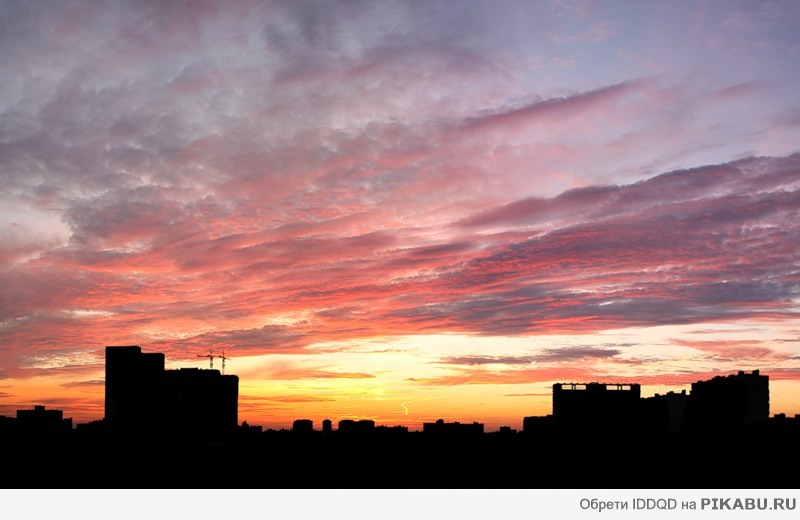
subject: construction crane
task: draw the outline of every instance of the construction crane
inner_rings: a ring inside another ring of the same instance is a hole
[[[225,356],[225,351],[223,349],[221,357],[219,356],[222,361],[222,375],[224,375],[225,371],[225,361],[230,358]]]
[[[209,349],[209,353],[205,355],[200,355],[196,356],[199,357],[208,358],[210,363],[210,369],[213,369],[213,361],[214,357],[212,349]],[[223,362],[223,370],[224,368],[224,360]]]

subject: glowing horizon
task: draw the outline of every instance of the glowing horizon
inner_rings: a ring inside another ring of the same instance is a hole
[[[757,369],[770,377],[771,413],[800,414],[800,90],[800,7],[792,1],[676,3],[600,1],[328,2],[212,1],[163,4],[131,1],[18,4],[0,0],[0,179],[0,415],[37,403],[62,409],[79,423],[102,418],[104,346],[139,345],[146,352],[164,352],[168,365],[206,367],[209,348],[229,356],[226,372],[240,376],[240,422],[286,428],[296,419],[370,418],[381,424],[416,425],[439,418],[520,428],[523,416],[548,414],[553,382],[639,382],[645,395],[683,389],[699,379]]]

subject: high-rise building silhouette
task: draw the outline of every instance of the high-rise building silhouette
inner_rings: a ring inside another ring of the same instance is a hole
[[[560,433],[579,435],[617,434],[627,432],[634,433],[631,429],[638,421],[641,390],[639,384],[565,383],[555,383],[552,389],[553,415],[555,426]]]
[[[219,370],[203,370],[195,368],[184,368],[176,370],[165,370],[165,358],[163,353],[143,353],[139,346],[107,346],[106,351],[105,411],[106,426],[111,433],[126,435],[155,435],[178,434],[208,438],[232,431],[236,428],[238,420],[238,376],[220,374]]]
[[[688,401],[688,396],[685,389],[679,393],[671,391],[665,394],[656,394],[645,401],[654,404],[647,408],[663,415],[661,418],[656,417],[655,420],[660,421],[663,425],[663,433],[673,434],[682,432],[686,405]],[[653,406],[660,404],[660,407]]]
[[[163,408],[163,389],[162,382],[165,369],[165,357],[163,353],[142,353],[140,346],[108,346],[105,350],[106,355],[105,374],[105,419],[108,430],[115,433],[136,433],[160,427],[163,419],[160,415]]]
[[[769,376],[760,374],[759,370],[753,370],[750,374],[740,370],[736,375],[716,376],[709,380],[692,383],[691,392],[687,401],[684,422],[684,431],[729,430],[740,427],[766,423],[769,418]]]

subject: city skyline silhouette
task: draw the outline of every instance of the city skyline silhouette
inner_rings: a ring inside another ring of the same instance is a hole
[[[343,419],[337,423],[297,418],[290,429],[271,430],[236,420],[239,377],[212,369],[165,370],[162,353],[143,352],[139,346],[108,346],[107,353],[106,415],[103,420],[74,425],[62,412],[42,406],[18,410],[15,418],[0,416],[0,449],[13,454],[4,474],[6,487],[208,487],[223,488],[282,487],[454,488],[627,487],[696,487],[713,481],[715,487],[781,488],[797,486],[797,478],[774,469],[800,460],[800,416],[769,415],[769,376],[757,370],[719,376],[692,384],[692,391],[642,398],[639,384],[554,383],[552,415],[524,417],[522,431],[508,427],[485,433],[484,424],[438,421],[423,424],[422,432],[400,425],[376,425],[374,421]],[[597,464],[619,466],[612,481],[598,480]],[[657,471],[663,464],[673,483],[655,476],[643,481],[640,471]],[[64,480],[69,464],[81,464],[92,470]],[[558,468],[574,465],[563,482],[553,480]],[[538,467],[532,475],[516,466],[525,461]],[[149,469],[144,481],[130,468]],[[264,473],[258,462],[271,462],[272,472]],[[427,471],[406,464],[431,464]],[[383,457],[400,457],[393,463]]]

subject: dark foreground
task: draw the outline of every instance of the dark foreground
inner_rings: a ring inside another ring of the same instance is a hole
[[[783,436],[757,431],[725,435],[674,436],[639,443],[634,439],[569,439],[562,437],[533,437],[522,433],[490,434],[467,437],[442,437],[416,433],[390,436],[348,435],[298,435],[287,432],[266,432],[255,435],[238,435],[214,443],[186,440],[126,440],[97,435],[2,439],[3,461],[1,472],[3,488],[168,489],[331,489],[501,489],[800,489],[800,441],[795,435]]]

